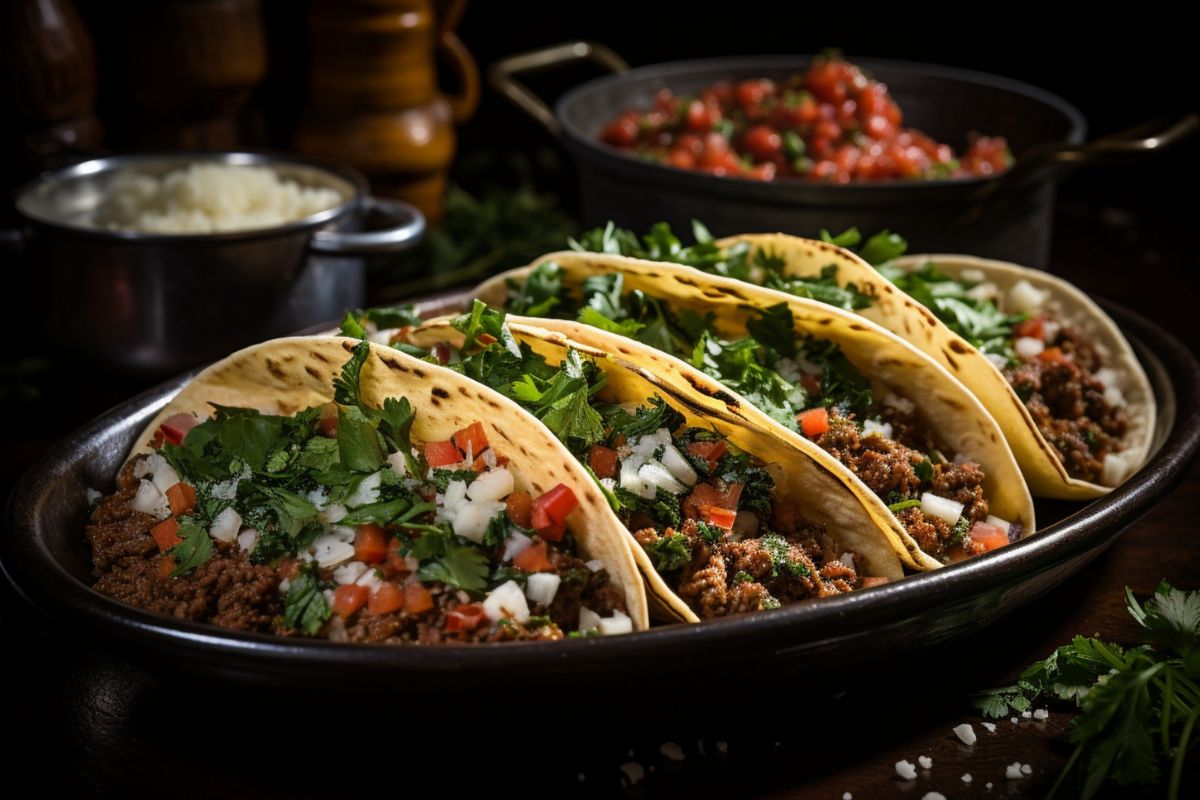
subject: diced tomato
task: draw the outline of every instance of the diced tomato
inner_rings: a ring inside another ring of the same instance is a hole
[[[159,548],[160,552],[164,552],[177,545],[182,541],[178,535],[179,525],[177,520],[173,517],[169,517],[150,529],[150,533]]]
[[[408,583],[404,588],[404,601],[403,606],[406,614],[420,614],[432,609],[434,605],[432,595],[421,583]]]
[[[1019,338],[1023,337],[1044,340],[1045,336],[1044,325],[1045,319],[1041,317],[1038,317],[1023,321],[1014,325],[1014,335]]]
[[[708,461],[711,469],[727,452],[727,446],[724,440],[716,441],[696,441],[689,444],[688,449],[691,454]]]
[[[682,509],[685,515],[694,518],[701,516],[701,509],[706,506],[734,511],[737,507],[743,485],[739,483],[726,483],[722,481],[715,481],[716,485],[709,483],[701,483],[696,485],[688,496],[682,501]]]
[[[971,554],[960,544],[953,546],[946,551],[946,558],[949,563],[957,563],[970,557]]]
[[[632,116],[627,115],[619,118],[610,123],[602,132],[600,136],[601,140],[609,144],[619,147],[631,147],[637,142],[639,131],[638,123]]]
[[[488,441],[482,424],[478,421],[465,428],[456,432],[451,439],[461,452],[471,454],[472,459],[485,451],[488,446]]]
[[[158,565],[157,575],[160,580],[164,580],[170,578],[177,565],[175,556],[167,555],[162,557]]]
[[[739,104],[746,110],[754,109],[761,105],[767,97],[774,93],[774,81],[764,79],[758,80],[744,80],[738,83],[735,88],[735,96]]]
[[[983,547],[984,552],[990,551],[1009,544],[1008,534],[1001,527],[978,520],[972,527],[970,531],[970,536],[975,543]]]
[[[464,604],[449,612],[446,619],[445,630],[450,633],[467,632],[473,631],[486,620],[486,612],[481,604]]]
[[[332,403],[328,403],[323,406],[321,410],[321,415],[318,421],[317,430],[320,434],[326,437],[332,438],[336,437],[338,428],[338,410],[336,405]]]
[[[716,117],[716,110],[699,100],[693,100],[687,107],[687,127],[695,132],[702,133],[711,129]]]
[[[165,493],[170,507],[171,513],[176,516],[184,515],[194,507],[196,502],[196,494],[194,488],[184,482],[179,482],[168,488]]]
[[[397,611],[405,607],[405,592],[394,583],[384,582],[371,596],[367,605],[368,612],[373,615],[380,615]]]
[[[449,344],[445,342],[438,342],[433,345],[432,351],[439,364],[445,365],[450,362],[453,353]]]
[[[357,527],[354,540],[355,559],[368,564],[382,563],[387,558],[387,537],[383,529],[375,523],[368,523]]]
[[[796,415],[796,420],[805,436],[814,439],[829,431],[829,415],[827,409],[822,406],[804,411]]]
[[[537,530],[537,533],[544,539],[548,541],[561,541],[566,533],[566,523],[552,523],[551,525]]]
[[[1057,347],[1047,347],[1037,356],[1039,360],[1048,363],[1059,363],[1067,360],[1061,348]]]
[[[571,512],[580,505],[573,491],[564,484],[560,483],[533,501],[533,509],[535,513],[541,508],[549,518],[550,523],[564,523]],[[539,529],[534,519],[534,530]]]
[[[599,478],[610,478],[615,476],[618,457],[617,451],[602,445],[596,444],[590,448],[587,460],[589,466]]]
[[[684,149],[679,148],[675,148],[667,155],[666,162],[668,165],[678,169],[695,169],[697,162],[696,155]]]
[[[780,151],[782,147],[782,139],[780,135],[767,125],[755,125],[746,131],[743,141],[743,146],[753,156],[756,161],[767,161],[775,157]]]
[[[159,429],[163,435],[164,440],[176,445],[181,445],[188,431],[197,425],[198,421],[194,415],[190,413],[183,412],[172,415],[161,424]]]
[[[402,540],[398,537],[393,536],[389,541],[387,547],[386,567],[393,576],[398,575],[405,575],[410,572],[409,565],[404,556],[400,551]]]
[[[276,574],[279,579],[293,579],[299,572],[300,563],[298,559],[293,559],[288,558],[280,559],[276,564]]]
[[[861,588],[870,588],[887,584],[890,579],[886,577],[863,577],[861,581]]]
[[[529,528],[531,521],[532,498],[529,492],[519,490],[510,493],[506,500],[506,513],[509,520],[514,524],[524,528]]]
[[[531,508],[530,519],[530,526],[535,530],[541,530],[549,527],[554,524],[547,511],[541,507],[535,506]]]
[[[727,509],[711,505],[701,505],[698,508],[702,520],[710,524],[729,530],[732,528],[736,520],[737,512],[736,510]]]
[[[447,441],[429,442],[425,444],[425,455],[430,467],[437,468],[459,463],[464,459],[454,441],[446,440]]]
[[[349,617],[366,605],[370,596],[370,589],[366,586],[350,584],[340,586],[335,590],[332,610],[344,618]]]
[[[548,557],[548,545],[544,540],[528,546],[514,557],[513,562],[514,567],[526,572],[550,571],[554,568]]]

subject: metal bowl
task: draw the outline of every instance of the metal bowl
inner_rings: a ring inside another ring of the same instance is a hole
[[[190,377],[174,379],[104,414],[53,449],[22,478],[8,506],[8,535],[0,539],[0,568],[22,597],[57,620],[69,623],[172,674],[201,674],[283,691],[324,690],[326,698],[363,694],[378,700],[407,685],[448,701],[509,693],[518,685],[586,687],[619,696],[664,678],[674,687],[684,683],[710,686],[715,674],[728,686],[739,677],[786,673],[790,686],[830,671],[895,660],[982,627],[1031,602],[1086,565],[1179,481],[1200,446],[1200,368],[1190,351],[1156,325],[1120,308],[1108,306],[1143,362],[1160,405],[1154,455],[1139,472],[1107,496],[1084,506],[1059,502],[1039,504],[1038,516],[1057,520],[1032,537],[980,557],[874,589],[769,612],[736,616],[694,625],[667,625],[629,636],[556,642],[444,647],[348,645],[234,632],[207,625],[180,621],[127,606],[92,590],[88,547],[83,534],[87,514],[85,488],[107,490],[137,433]],[[457,294],[424,306],[431,314],[457,309],[465,295]],[[660,692],[655,703],[688,702],[689,693]]]
[[[166,375],[209,361],[247,344],[286,333],[341,314],[347,308],[362,305],[365,284],[363,256],[405,250],[419,240],[426,226],[422,214],[409,204],[370,198],[364,178],[353,170],[306,159],[264,153],[226,152],[123,155],[87,161],[46,175],[18,192],[15,206],[23,225],[5,238],[18,240],[31,266],[36,266],[35,293],[48,299],[44,334],[78,362],[139,374]],[[333,189],[341,200],[336,206],[284,225],[233,232],[194,234],[151,234],[98,228],[89,221],[117,175],[134,172],[155,177],[197,162],[268,167],[305,187]],[[390,228],[359,232],[368,211],[387,216]]]
[[[659,90],[668,89],[677,95],[693,95],[717,81],[762,78],[784,80],[805,70],[813,57],[804,55],[722,57],[629,68],[610,48],[581,40],[510,57],[491,66],[488,76],[495,88],[527,112],[565,145],[578,166],[585,224],[602,225],[610,220],[641,233],[660,220],[687,231],[692,219],[702,220],[717,236],[756,231],[814,236],[822,227],[835,232],[855,226],[867,233],[888,229],[903,232],[914,251],[966,252],[1040,268],[1048,265],[1055,186],[1065,168],[1150,153],[1187,137],[1200,126],[1197,114],[1159,121],[1085,144],[1086,124],[1080,111],[1061,97],[1022,82],[965,69],[881,59],[853,59],[887,86],[905,113],[905,123],[961,149],[971,131],[1006,137],[1017,159],[1013,168],[997,176],[930,180],[895,180],[841,185],[788,178],[767,182],[672,168],[600,142],[598,136],[607,123],[628,109],[650,109]],[[521,76],[585,59],[617,73],[589,81],[564,94],[552,110],[519,80]]]

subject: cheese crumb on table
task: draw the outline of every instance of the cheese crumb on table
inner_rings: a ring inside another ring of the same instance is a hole
[[[932,791],[927,793],[923,796],[922,800],[946,800],[946,797],[942,794],[936,791]]]
[[[1019,779],[1023,776],[1020,762],[1014,762],[1014,763],[1006,767],[1005,776],[1008,779]]]
[[[1033,712],[1033,718],[1039,720],[1044,720],[1049,717],[1049,713],[1047,709],[1038,709]]]
[[[933,763],[931,758],[923,755],[918,758],[918,762],[921,767],[928,770],[932,768]]]
[[[681,746],[673,742],[665,742],[660,748],[661,754],[672,761],[685,761],[685,755]]]
[[[898,776],[907,780],[915,779],[917,774],[915,766],[910,762],[906,760],[902,760],[895,763],[895,770]]]
[[[973,745],[978,740],[971,724],[965,723],[953,728],[953,731],[960,741],[969,746]]]
[[[989,733],[995,733],[997,727],[995,723],[987,722],[983,722],[982,725]]]

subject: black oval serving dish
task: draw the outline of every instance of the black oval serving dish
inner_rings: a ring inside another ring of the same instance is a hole
[[[1107,309],[1130,338],[1150,378],[1160,406],[1154,453],[1146,466],[1111,494],[1084,506],[1061,503],[1038,504],[1039,518],[1057,520],[1032,537],[975,559],[878,588],[831,599],[692,625],[670,625],[623,637],[496,645],[434,647],[347,645],[233,632],[208,625],[184,622],[123,605],[90,589],[90,553],[84,537],[87,487],[107,490],[139,431],[190,377],[177,377],[110,410],[57,445],[25,474],[8,503],[8,535],[0,541],[0,566],[21,597],[54,620],[86,632],[162,670],[279,689],[359,694],[419,685],[422,692],[470,686],[473,694],[530,684],[583,686],[597,690],[637,686],[664,676],[719,674],[725,679],[781,671],[796,680],[884,660],[915,657],[929,647],[976,630],[1028,604],[1083,567],[1175,485],[1200,447],[1200,367],[1192,353],[1157,325],[1111,304]],[[451,308],[462,296],[445,297],[430,311]]]

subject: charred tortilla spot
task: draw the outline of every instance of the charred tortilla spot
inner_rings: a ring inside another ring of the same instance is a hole
[[[959,354],[965,354],[970,351],[970,347],[960,340],[956,339],[950,342],[950,349]]]
[[[462,396],[470,398],[472,394],[464,387],[461,386],[457,388],[459,392]]]
[[[439,407],[440,405],[440,400],[436,397],[431,397],[431,402],[435,407]]]
[[[322,372],[316,368],[310,365],[305,367],[305,370],[309,375],[318,380],[322,380],[324,376]]]
[[[432,395],[440,398],[447,399],[451,396],[446,390],[440,387],[434,387],[431,391]]]
[[[415,367],[412,371],[416,377],[421,378],[425,378],[427,373],[423,370]]]
[[[857,331],[857,332],[866,331],[867,329],[866,327],[860,324],[856,323],[851,323],[849,326],[850,330]]]
[[[281,380],[287,377],[286,373],[274,359],[268,358],[266,361],[266,366],[269,373],[276,378]]]
[[[393,370],[401,372],[408,372],[409,369],[392,358],[384,356],[380,359],[386,366]]]
[[[498,435],[506,441],[511,442],[513,441],[507,434],[504,430],[497,425],[493,423],[492,428]]]
[[[697,380],[696,377],[690,374],[685,374],[684,377],[692,387],[702,394],[717,400],[732,408],[738,409],[739,405],[734,397],[722,389],[713,387]]]
[[[943,349],[943,354],[947,363],[953,370],[957,371],[959,368],[956,362],[951,354],[947,351]]]
[[[739,291],[735,289],[721,286],[722,287],[714,287],[714,290],[718,293],[722,294],[741,300],[746,300],[746,297]]]
[[[831,318],[824,318],[817,321],[817,324],[825,326],[828,326],[832,324],[834,320]]]
[[[892,294],[894,290],[891,286],[887,284],[883,284],[882,287],[883,291],[889,294]]]
[[[677,275],[672,277],[676,282],[687,286],[696,287],[698,284],[692,279]]]
[[[324,363],[330,363],[328,359],[321,354],[320,352],[316,351],[312,351],[310,354],[312,357]]]
[[[491,398],[484,398],[487,405],[493,408],[499,409],[500,405]]]

